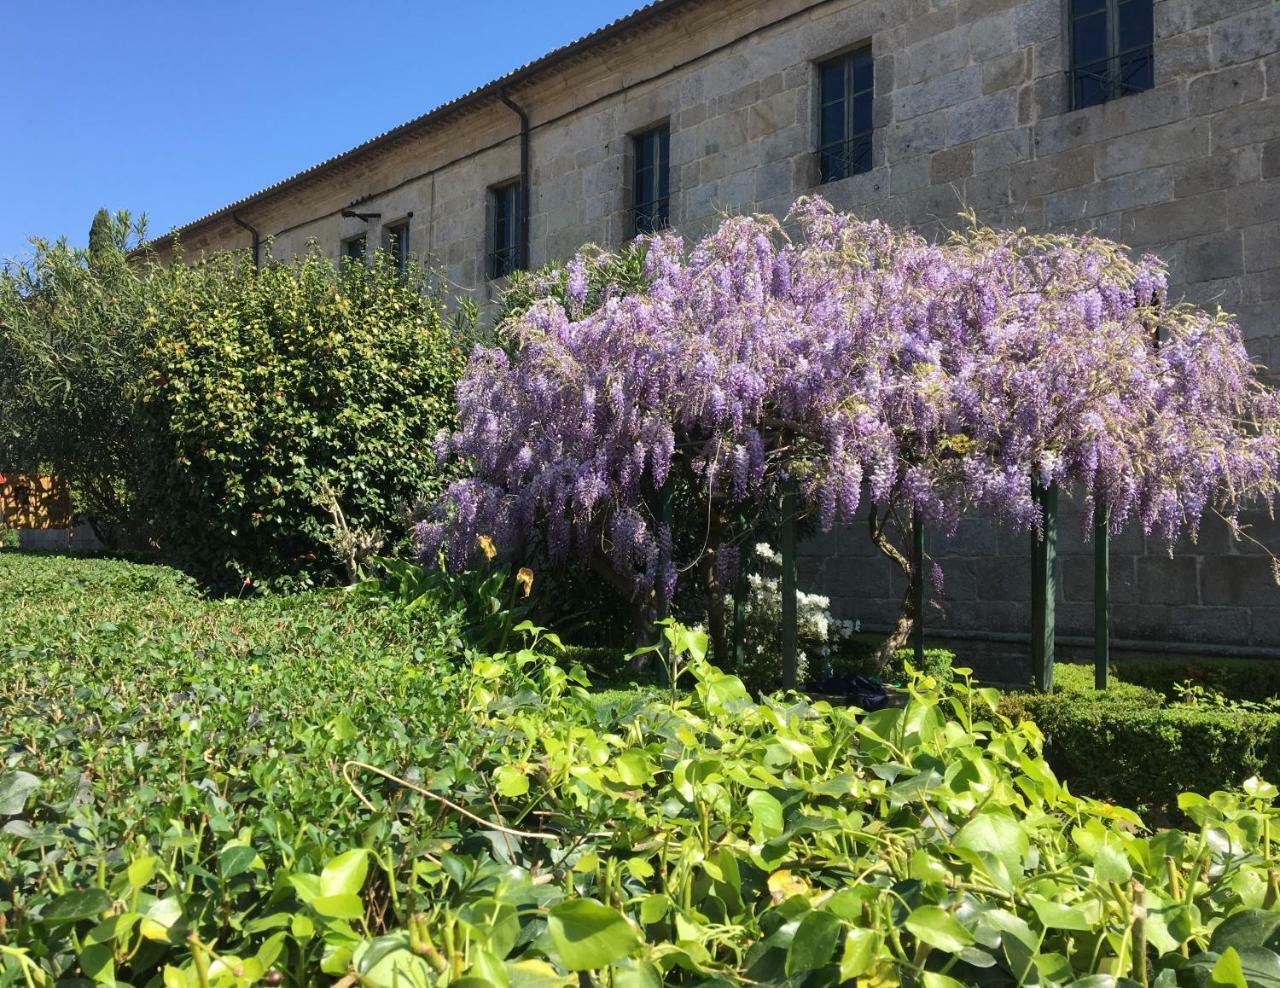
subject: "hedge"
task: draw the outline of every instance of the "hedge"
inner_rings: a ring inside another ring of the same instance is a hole
[[[1190,790],[1205,792],[1236,788],[1254,774],[1270,780],[1280,778],[1280,714],[1221,709],[1206,709],[1169,703],[1164,692],[1133,682],[1113,681],[1107,692],[1093,690],[1091,667],[1063,665],[1057,669],[1058,691],[1052,694],[1015,693],[1004,696],[1001,711],[1015,720],[1033,720],[1047,736],[1049,764],[1076,792],[1162,814],[1176,815],[1177,794]]]

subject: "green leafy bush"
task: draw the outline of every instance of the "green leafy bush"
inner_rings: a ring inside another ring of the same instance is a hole
[[[442,315],[442,302],[419,272],[403,276],[388,264],[334,266],[315,250],[292,265],[270,264],[257,271],[245,254],[221,255],[193,267],[176,265],[152,275],[148,318],[155,341],[150,351],[144,398],[150,469],[144,475],[144,498],[154,510],[154,532],[166,555],[214,585],[287,578],[300,572],[318,577],[404,532],[402,513],[414,499],[435,494],[442,484],[430,447],[435,434],[453,421],[454,385],[466,357]],[[340,509],[344,522],[335,525],[335,507]]]
[[[1060,665],[1055,672],[1057,692],[1050,694],[1016,693],[1002,699],[1001,711],[1014,720],[1034,720],[1049,738],[1048,755],[1052,767],[1078,791],[1133,806],[1149,808],[1168,815],[1175,812],[1179,794],[1190,788],[1205,791],[1237,787],[1253,775],[1280,779],[1280,714],[1194,707],[1170,702],[1162,692],[1135,683],[1113,682],[1107,691],[1094,691],[1092,667]]]
[[[142,355],[146,346],[144,280],[130,267],[124,251],[144,235],[145,225],[122,213],[111,215],[102,210],[94,221],[93,252],[72,248],[64,241],[34,240],[30,261],[5,265],[0,272],[0,471],[56,474],[68,484],[77,510],[95,513],[100,532],[119,545],[140,542],[144,519],[135,491],[143,457],[136,414]]]
[[[1187,685],[1222,694],[1232,699],[1262,702],[1280,695],[1280,662],[1254,659],[1244,659],[1195,657],[1186,659],[1134,660],[1129,659],[1111,663],[1112,681],[1142,686],[1157,691],[1170,700],[1179,699],[1181,686]],[[1072,664],[1058,667],[1075,683],[1079,680],[1091,688],[1093,684],[1093,667]]]
[[[1280,966],[1275,787],[1250,779],[1240,792],[1180,798],[1190,829],[1152,833],[1132,811],[1072,795],[1041,758],[1041,732],[998,715],[999,694],[958,682],[947,696],[912,688],[907,707],[866,715],[807,701],[753,700],[740,681],[707,665],[705,636],[671,625],[666,632],[683,691],[595,694],[536,631],[515,652],[469,656],[469,668],[455,672],[448,607],[376,608],[350,594],[209,603],[161,572],[91,561],[41,560],[32,577],[0,556],[0,620],[17,629],[0,663],[1,813],[10,818],[0,834],[0,984],[84,983],[230,988],[254,984],[435,985],[734,984],[959,986],[1037,984],[1184,986],[1266,984]],[[60,571],[73,587],[116,588],[106,599],[49,595]]]

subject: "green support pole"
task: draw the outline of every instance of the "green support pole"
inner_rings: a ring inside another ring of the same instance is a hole
[[[1106,690],[1109,678],[1109,638],[1110,624],[1109,601],[1110,580],[1109,575],[1109,513],[1105,505],[1100,503],[1095,507],[1094,520],[1095,576],[1094,600],[1095,678],[1095,689]]]
[[[1042,536],[1032,535],[1032,669],[1034,686],[1041,691],[1051,691],[1053,687],[1054,659],[1054,644],[1056,617],[1056,544],[1058,493],[1056,482],[1045,489],[1033,480],[1033,495],[1042,513]]]
[[[658,492],[657,501],[657,519],[659,526],[670,526],[672,514],[672,504],[671,485],[667,484]],[[669,615],[669,603],[657,579],[655,579],[655,615],[658,622],[665,620]],[[655,630],[657,634],[657,639],[664,662],[668,656],[668,650],[666,638],[662,631]],[[661,573],[659,569],[659,578]]]
[[[917,672],[924,668],[924,619],[925,611],[924,566],[925,546],[923,517],[920,512],[915,511],[912,520],[911,589],[915,618],[912,631],[913,661]]]
[[[789,482],[783,492],[780,543],[782,562],[781,591],[781,602],[782,684],[784,689],[796,689],[798,685],[797,640],[797,584],[795,550],[795,497],[793,485]]]
[[[732,647],[736,672],[741,675],[745,657],[745,604],[749,586],[748,571],[751,550],[748,546],[741,551],[733,595],[733,636]]]

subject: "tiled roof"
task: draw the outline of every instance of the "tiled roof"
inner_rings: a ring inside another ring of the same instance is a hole
[[[175,237],[215,219],[227,217],[237,210],[312,178],[337,165],[388,144],[447,115],[473,106],[503,90],[619,34],[640,26],[658,15],[689,1],[687,0],[652,0],[648,4],[505,74],[494,80],[440,105],[398,126],[369,139],[354,147],[187,223],[145,245],[151,247],[167,243]]]

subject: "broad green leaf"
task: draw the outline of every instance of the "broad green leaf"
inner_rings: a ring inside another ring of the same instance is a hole
[[[516,767],[508,764],[500,766],[494,773],[495,786],[499,794],[508,798],[513,798],[522,796],[528,793],[530,786],[527,775]]]
[[[362,889],[367,875],[369,852],[366,848],[358,848],[343,853],[326,863],[320,875],[320,892],[321,896],[355,895]]]
[[[253,848],[241,845],[233,845],[224,849],[219,856],[218,863],[219,871],[224,879],[231,879],[250,870],[258,854]]]
[[[614,965],[611,970],[613,988],[661,988],[663,982],[658,970],[651,964],[634,958],[630,958]]]
[[[926,988],[966,988],[965,983],[937,972],[929,971],[925,971],[922,976],[922,985]]]
[[[628,957],[641,943],[634,929],[618,911],[590,899],[572,899],[553,906],[548,915],[548,930],[552,944],[566,968],[572,971],[599,969]]]
[[[1252,947],[1266,946],[1275,938],[1280,926],[1280,911],[1262,910],[1245,910],[1229,916],[1214,929],[1210,943],[1210,950],[1222,954],[1232,947],[1239,951]]]
[[[170,937],[170,931],[182,917],[182,906],[176,895],[154,901],[140,922],[140,933],[148,939],[159,942],[167,941]]]
[[[874,930],[862,928],[853,928],[846,934],[844,948],[840,963],[840,977],[842,982],[848,982],[868,972],[875,962],[883,942],[882,934]]]
[[[44,909],[40,920],[45,923],[51,923],[83,920],[97,917],[111,907],[112,901],[108,893],[99,888],[72,891],[60,896]]]
[[[504,964],[510,988],[570,988],[578,983],[577,979],[558,974],[554,967],[540,959],[528,959]]]
[[[308,904],[318,915],[332,919],[340,919],[351,920],[358,919],[364,915],[364,906],[359,894],[345,893],[317,897]]]
[[[950,914],[938,906],[927,905],[916,908],[908,915],[904,924],[911,933],[924,943],[948,953],[958,953],[965,947],[975,943],[972,935]]]
[[[646,785],[652,777],[652,773],[648,758],[639,751],[631,750],[623,753],[614,761],[614,766],[620,780],[627,786],[637,787]]]
[[[141,889],[151,881],[155,874],[160,860],[155,855],[146,855],[133,860],[128,867],[127,876],[130,886],[135,889]]]
[[[1092,925],[1083,909],[1073,905],[1065,905],[1034,895],[1029,895],[1028,899],[1041,924],[1050,929],[1085,931],[1092,929]]]
[[[1021,876],[1030,844],[1026,832],[1012,815],[1001,811],[988,811],[978,815],[968,822],[953,838],[956,846],[977,852],[987,853],[1002,862],[1010,876]]]
[[[769,793],[763,790],[754,790],[747,796],[747,804],[753,819],[751,830],[752,839],[757,843],[763,843],[783,833],[783,811],[780,802]]]
[[[1228,947],[1215,964],[1211,973],[1211,984],[1216,988],[1250,988],[1244,973],[1241,957],[1234,947]]]
[[[38,790],[40,783],[38,777],[23,771],[15,771],[0,776],[0,816],[9,816],[21,814],[30,795]]]
[[[824,911],[812,911],[805,914],[795,931],[787,951],[785,969],[789,978],[820,969],[831,961],[839,936],[841,925],[836,916]]]

